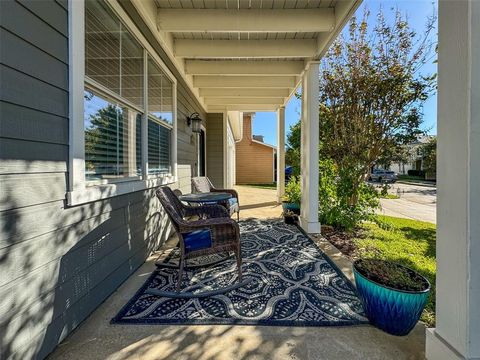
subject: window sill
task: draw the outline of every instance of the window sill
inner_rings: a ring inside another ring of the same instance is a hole
[[[85,188],[67,192],[67,206],[74,206],[97,201],[123,195],[156,187],[175,183],[177,180],[176,176],[170,175],[164,175],[166,176],[150,177],[146,180],[127,181],[114,183],[89,186],[85,187]]]

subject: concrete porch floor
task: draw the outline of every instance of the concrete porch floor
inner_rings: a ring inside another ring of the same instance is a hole
[[[424,359],[425,327],[420,323],[408,337],[397,337],[389,335],[371,326],[329,327],[290,327],[203,325],[192,326],[166,325],[110,325],[110,320],[126,303],[140,287],[154,269],[156,256],[152,256],[114,293],[50,355],[48,359],[89,360],[103,359],[116,360],[139,359],[143,360],[156,359],[194,360],[267,359],[283,360],[288,359],[308,360],[351,359]],[[276,191],[243,187],[238,187],[242,207],[246,207],[241,213],[242,218],[251,217],[268,218],[279,217],[281,213],[281,206],[272,205]],[[351,263],[344,257],[329,243],[317,236],[315,240],[325,253],[351,278]]]
[[[236,185],[235,188],[239,194],[240,204],[240,219],[252,218],[250,217],[263,219],[278,218],[282,215],[282,208],[281,204],[278,204],[276,200],[276,190],[272,189],[266,189],[242,185]]]

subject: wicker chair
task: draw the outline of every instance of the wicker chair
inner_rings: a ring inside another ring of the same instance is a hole
[[[199,193],[217,192],[221,192],[230,193],[233,197],[227,201],[219,202],[219,204],[225,207],[228,211],[231,217],[236,211],[237,215],[237,220],[239,220],[239,210],[240,212],[239,203],[239,199],[237,191],[233,189],[219,189],[215,188],[211,182],[208,177],[193,177],[191,180],[194,192]]]
[[[178,234],[180,242],[180,253],[179,270],[176,288],[177,293],[181,288],[181,283],[186,260],[201,256],[226,252],[233,251],[236,257],[238,272],[238,281],[242,282],[242,263],[240,239],[240,232],[238,224],[229,217],[228,213],[224,207],[219,205],[191,206],[182,205],[182,203],[169,187],[160,187],[156,192],[156,194]],[[200,220],[185,220],[186,217],[198,216]],[[208,236],[208,241],[204,240]]]

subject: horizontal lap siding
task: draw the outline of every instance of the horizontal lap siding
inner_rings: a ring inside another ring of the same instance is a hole
[[[154,195],[154,189],[69,208],[65,206],[68,176],[68,19],[66,0],[18,1],[0,1],[0,39],[2,46],[0,56],[0,309],[0,359],[18,359],[43,358],[121,284],[171,232],[171,228]],[[196,111],[206,117],[185,84],[179,81],[177,93],[178,137],[178,183],[171,185],[189,193],[191,176],[196,174],[196,137],[187,126],[186,117]]]
[[[263,183],[272,183],[273,181],[274,157],[273,148],[266,145],[259,144],[252,141],[252,115],[244,115],[243,122],[243,137],[240,141],[236,143],[236,184]]]
[[[274,157],[272,148],[262,145],[254,143],[249,143],[249,141],[243,141],[236,144],[236,184],[269,183],[273,183],[273,175]]]
[[[224,134],[223,113],[218,113],[214,114],[210,113],[207,117],[206,148],[207,164],[207,175],[215,187],[222,188],[224,185]]]

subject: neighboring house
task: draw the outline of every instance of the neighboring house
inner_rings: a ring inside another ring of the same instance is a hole
[[[390,170],[394,171],[399,174],[407,174],[409,170],[424,170],[423,157],[422,147],[433,139],[436,135],[422,135],[417,138],[417,140],[409,144],[405,145],[410,158],[408,162],[391,163]]]
[[[237,142],[235,147],[236,157],[236,184],[263,184],[275,182],[275,158],[276,148],[275,146],[264,143],[262,135],[252,135],[252,125],[255,113],[244,113],[243,118],[243,135],[240,141]]]

